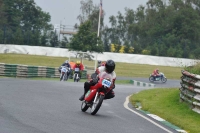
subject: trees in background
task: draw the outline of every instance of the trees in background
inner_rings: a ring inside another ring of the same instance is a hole
[[[88,51],[92,52],[94,51],[99,52],[103,52],[103,50],[102,41],[97,37],[97,33],[92,31],[92,26],[91,21],[87,21],[82,24],[81,24],[79,28],[79,32],[71,38],[70,47],[70,48],[74,50],[86,52]],[[98,43],[98,47],[97,45]]]
[[[191,58],[196,58],[197,49],[200,49],[199,41],[200,43],[200,2],[196,0],[149,0],[146,4],[146,6],[139,6],[135,11],[131,9],[125,8],[125,13],[123,16],[119,11],[117,16],[110,16],[110,22],[111,26],[105,28],[103,32],[106,36],[107,41],[110,44],[115,44],[128,47],[134,47],[134,52],[132,53],[153,55],[162,56],[176,57]],[[117,52],[120,49],[115,48]],[[107,45],[108,43],[104,44]]]
[[[70,44],[70,49],[86,52],[88,51],[93,52],[103,52],[104,48],[103,50],[102,40],[98,37],[97,38],[99,15],[99,6],[93,5],[93,4],[92,0],[81,0],[81,13],[77,18],[80,22],[80,24],[75,24],[76,26],[78,25],[78,33],[71,38],[70,41],[69,46]],[[101,29],[103,26],[103,17],[102,15],[101,22]]]
[[[48,36],[47,35],[47,31],[52,30],[52,26],[53,25],[49,24],[51,18],[49,14],[50,13],[43,12],[42,9],[35,4],[34,0],[0,0],[0,16],[4,19],[0,19],[0,35],[1,43],[13,44],[26,45],[39,45],[43,46],[47,45],[42,43],[47,43],[47,41],[43,39]]]
[[[0,0],[0,43],[30,45],[34,45],[58,47],[69,47],[76,50],[106,52],[119,52],[124,53],[145,54],[159,56],[179,57],[188,58],[198,58],[200,46],[199,44],[200,40],[200,2],[197,0],[150,0],[144,5],[140,5],[136,10],[125,8],[125,13],[118,12],[116,16],[113,15],[109,17],[109,22],[110,26],[104,24],[103,21],[105,13],[104,10],[101,16],[101,20],[100,35],[98,39],[97,35],[99,12],[99,5],[94,5],[92,0],[81,0],[81,13],[77,18],[80,23],[74,25],[79,30],[77,35],[72,36],[71,39],[65,38],[58,40],[58,36],[49,23],[50,21],[50,17],[49,13],[43,12],[41,8],[37,6],[33,0]],[[99,44],[97,48],[97,43]]]

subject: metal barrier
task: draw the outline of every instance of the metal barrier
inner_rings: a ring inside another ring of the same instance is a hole
[[[40,77],[55,78],[59,78],[60,76],[60,72],[59,74],[58,68],[49,67],[43,66],[34,66],[22,65],[10,64],[0,63],[0,76],[13,77],[31,78],[36,77]],[[87,79],[87,72],[85,69],[82,73],[82,79]],[[73,71],[70,75],[70,78],[72,78]]]
[[[180,85],[181,83],[180,93],[180,97],[181,101],[183,101],[187,102],[190,106],[192,110],[198,113],[200,113],[200,75],[193,74],[186,71],[182,71],[182,75]]]
[[[137,86],[146,87],[155,87],[155,84],[147,83],[134,80],[130,80],[130,84]]]

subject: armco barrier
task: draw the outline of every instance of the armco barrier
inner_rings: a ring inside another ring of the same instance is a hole
[[[43,66],[34,66],[22,65],[10,64],[0,63],[0,76],[13,77],[29,78],[38,77],[42,77],[55,78],[59,78],[60,76],[60,72],[59,74],[58,68],[49,67]],[[82,79],[86,79],[87,77],[87,72],[85,69],[82,73]],[[72,78],[72,75],[71,76],[70,74],[70,78]],[[72,74],[72,73],[74,72],[70,73]]]
[[[130,83],[136,86],[149,87],[155,87],[155,84],[147,83],[134,80],[130,80]]]
[[[182,75],[180,85],[181,83],[180,94],[180,98],[181,100],[186,102],[189,103],[189,104],[193,111],[198,112],[196,113],[200,113],[200,75],[193,74],[186,71],[182,71]]]

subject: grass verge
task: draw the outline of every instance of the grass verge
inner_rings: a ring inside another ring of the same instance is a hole
[[[159,68],[161,72],[163,72],[168,79],[180,79],[181,75],[181,69],[184,69],[179,67],[160,66],[150,65],[140,64],[126,63],[122,63],[116,62],[116,67],[115,71],[117,74],[117,76],[132,77],[149,77],[149,76],[155,68]],[[0,54],[0,63],[19,64],[27,65],[42,66],[55,67],[59,67],[64,61],[68,59],[67,57],[59,57],[41,56],[33,55],[13,54]],[[84,65],[94,67],[95,63],[94,61],[83,60]],[[71,61],[76,61],[81,59],[74,58],[71,58]]]
[[[183,129],[190,133],[199,133],[200,131],[200,125],[199,127],[200,121],[200,114],[197,113],[191,110],[187,104],[179,101],[179,89],[175,88],[168,88],[164,89],[155,89],[145,90],[131,96],[130,100],[134,107],[138,101],[139,103],[140,101],[143,110],[150,112],[157,115],[175,125],[178,126]]]

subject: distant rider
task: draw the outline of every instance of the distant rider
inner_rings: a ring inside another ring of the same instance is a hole
[[[101,66],[105,66],[105,62],[103,62],[99,60],[98,63],[98,67],[97,68]]]
[[[152,75],[154,76],[154,80],[155,78],[160,76],[159,71],[159,69],[157,68],[153,71]]]
[[[82,72],[84,69],[84,68],[83,64],[79,61],[77,61],[73,68],[74,72],[74,73],[78,73],[78,74],[81,80]]]
[[[65,66],[69,68],[69,70],[67,74],[67,76],[69,76],[71,72],[71,66],[68,60],[66,60],[59,68],[59,72],[61,73],[62,66]]]
[[[101,66],[99,67],[97,73],[98,71],[98,74],[105,71],[106,72],[110,74],[111,74],[111,75],[113,78],[113,87],[111,91],[106,94],[104,99],[109,99],[115,97],[115,94],[113,90],[115,87],[116,73],[114,72],[115,68],[115,62],[112,60],[107,60],[105,64],[105,66]],[[85,96],[85,95],[90,88],[92,86],[93,86],[98,83],[98,76],[97,78],[93,78],[93,79],[89,81],[84,83],[84,94],[78,99],[81,101],[83,101]]]

